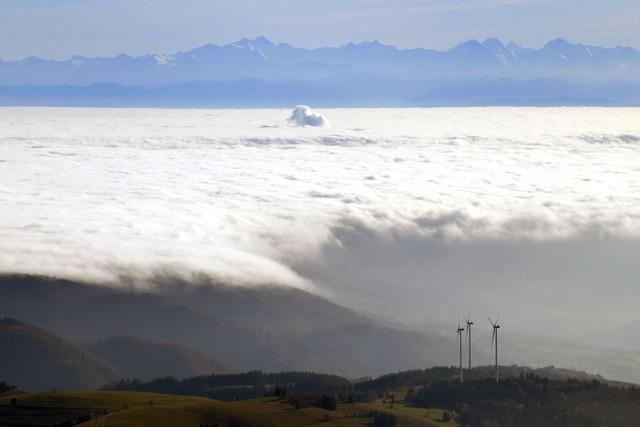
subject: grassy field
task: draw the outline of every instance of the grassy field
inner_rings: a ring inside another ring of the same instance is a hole
[[[359,404],[340,404],[335,412],[314,407],[295,409],[287,402],[271,397],[233,402],[224,402],[205,398],[174,396],[147,393],[127,392],[51,392],[47,393],[29,393],[18,395],[15,407],[9,396],[0,398],[0,425],[9,427],[38,426],[51,426],[68,421],[84,421],[82,427],[202,426],[235,427],[286,427],[303,426],[351,427],[372,425],[371,411],[394,413],[398,426],[411,427],[428,427],[454,425],[442,421],[443,411],[412,408],[399,404],[390,405],[381,403]]]
[[[357,404],[372,410],[376,410],[382,412],[389,412],[394,414],[398,420],[398,425],[409,426],[455,426],[455,423],[443,421],[445,411],[441,409],[430,409],[410,407],[403,404],[393,404],[372,403],[368,404]]]
[[[95,418],[116,411],[143,406],[176,404],[180,402],[193,400],[195,398],[162,395],[147,393],[97,392],[47,392],[43,393],[26,393],[13,396],[5,396],[0,399],[0,426],[49,426],[71,420],[76,420],[86,417]],[[12,405],[12,398],[16,398],[16,405]]]

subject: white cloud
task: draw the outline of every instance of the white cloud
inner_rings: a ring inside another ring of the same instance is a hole
[[[299,128],[286,126],[287,110],[228,111],[56,109],[10,109],[0,113],[0,270],[115,280],[123,274],[143,279],[164,272],[188,276],[198,272],[239,284],[281,283],[331,294],[337,300],[368,310],[419,318],[422,299],[435,298],[439,317],[459,304],[466,308],[478,291],[470,282],[496,292],[513,285],[500,301],[513,305],[522,297],[530,297],[529,310],[545,310],[544,300],[566,284],[554,308],[566,307],[575,324],[585,316],[580,307],[604,308],[601,284],[609,276],[618,291],[606,304],[620,303],[618,315],[629,316],[627,304],[637,293],[629,284],[640,274],[627,261],[637,250],[640,227],[640,126],[638,109],[499,109],[324,110],[332,128]]]
[[[317,127],[327,127],[328,123],[327,119],[322,115],[318,113],[313,111],[309,106],[303,105],[298,105],[293,110],[289,119],[290,123],[296,126],[302,127],[306,126]]]

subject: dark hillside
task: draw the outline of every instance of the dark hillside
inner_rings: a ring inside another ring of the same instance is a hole
[[[195,350],[222,364],[231,371],[258,369],[269,371],[304,370],[330,372],[350,377],[377,375],[397,369],[409,369],[446,363],[453,357],[455,348],[451,339],[385,327],[323,298],[297,289],[270,287],[245,288],[211,283],[204,279],[195,284],[186,284],[178,280],[165,279],[157,281],[155,293],[133,291],[36,276],[0,276],[0,314],[17,318],[46,329],[66,339],[81,342],[94,342],[113,336],[132,336],[154,341],[180,345]]]
[[[474,427],[610,427],[634,427],[640,425],[640,388],[613,387],[595,380],[583,381],[572,379],[564,381],[544,378],[530,374],[503,380],[498,383],[490,379],[461,383],[455,382],[444,382],[428,385],[418,391],[410,401],[413,405],[421,407],[440,407],[450,409],[458,414],[457,421],[459,425]]]
[[[226,368],[223,364],[214,361],[203,354],[175,344],[159,343],[139,338],[124,336],[110,337],[88,346],[96,355],[112,363],[116,367],[119,378],[133,378],[145,380],[169,375],[178,378],[183,378],[198,375],[225,372]]]
[[[77,390],[97,388],[104,384],[117,378],[116,369],[112,364],[79,345],[68,342],[48,332],[12,319],[1,319],[0,324],[0,379],[24,389],[35,390],[49,390],[56,388],[71,390]]]

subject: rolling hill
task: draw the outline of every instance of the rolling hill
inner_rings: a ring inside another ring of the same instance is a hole
[[[177,378],[184,378],[196,375],[225,372],[226,368],[223,364],[214,361],[203,354],[179,345],[166,343],[160,343],[140,338],[125,336],[109,337],[88,345],[93,353],[113,364],[120,378],[134,378],[142,380],[165,376],[171,376]]]
[[[129,337],[108,337],[95,343],[87,344],[79,344],[61,338],[43,329],[9,318],[0,319],[0,380],[30,390],[49,390],[53,389],[76,390],[95,389],[124,378],[133,378],[144,380],[165,376],[184,378],[199,375],[224,372],[224,366],[202,354],[179,345],[155,342],[139,338]]]
[[[114,427],[143,427],[147,426],[188,427],[202,425],[225,427],[271,426],[292,427],[307,425],[340,426],[346,427],[371,426],[376,413],[388,413],[394,415],[397,427],[417,427],[454,426],[449,422],[442,422],[443,410],[415,410],[401,405],[391,408],[378,403],[338,404],[334,411],[312,406],[297,408],[289,401],[275,397],[265,397],[235,402],[224,402],[199,397],[171,396],[149,393],[101,392],[57,393],[30,393],[18,397],[16,406],[12,406],[9,398],[0,398],[0,425],[15,427],[46,427],[58,425],[79,425],[83,427],[109,426]]]
[[[491,426],[545,427],[624,426],[634,427],[639,425],[639,389],[623,385],[613,386],[577,372],[583,379],[572,378],[572,372],[550,368],[540,370],[512,367],[505,378],[498,384],[491,378],[484,377],[485,369],[473,370],[478,378],[461,383],[455,379],[456,368],[440,368],[386,375],[370,381],[351,382],[344,378],[329,375],[295,372],[272,374],[252,373],[198,377],[179,382],[158,381],[124,384],[141,388],[124,391],[20,393],[0,398],[0,425],[18,427],[81,425],[85,427],[110,426],[188,426],[205,425],[223,427],[322,425],[326,426],[425,427],[465,425],[474,427]],[[257,391],[253,396],[239,400],[232,396],[224,401],[210,398],[211,394],[225,386],[239,394],[244,389]],[[166,393],[149,389],[171,386]]]
[[[70,390],[90,389],[99,387],[118,378],[115,367],[109,362],[97,356],[83,347],[64,340],[42,329],[34,327],[12,319],[1,319],[0,324],[0,377],[4,381],[30,390],[45,390],[55,388]]]

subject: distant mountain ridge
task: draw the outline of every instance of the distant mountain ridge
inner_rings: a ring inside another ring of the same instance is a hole
[[[0,61],[0,106],[171,107],[203,108],[290,107],[297,104],[310,104],[320,107],[398,107],[519,105],[542,106],[640,106],[640,50],[628,47],[603,48],[556,39],[538,49],[526,48],[511,42],[506,44],[495,38],[467,41],[445,51],[425,49],[401,49],[375,41],[312,49],[300,48],[284,43],[276,44],[262,36],[252,40],[244,39],[223,46],[208,44],[184,52],[138,56],[96,57],[75,56],[67,60],[59,61],[31,57],[18,61]]]
[[[607,48],[569,42],[563,39],[552,40],[539,49],[525,48],[511,42],[506,44],[495,38],[489,38],[484,41],[470,40],[443,51],[424,49],[400,49],[377,41],[346,44],[342,46],[310,49],[297,47],[284,43],[276,44],[262,36],[252,40],[244,39],[223,46],[208,44],[183,52],[137,56],[122,54],[115,57],[93,57],[75,56],[67,60],[59,61],[31,57],[18,61],[0,61],[0,85],[87,85],[104,82],[138,86],[170,85],[198,81],[224,81],[246,79],[258,79],[271,82],[331,79],[347,75],[362,75],[401,79],[467,78],[552,78],[598,80],[611,80],[616,79],[640,81],[640,50],[628,47]]]

